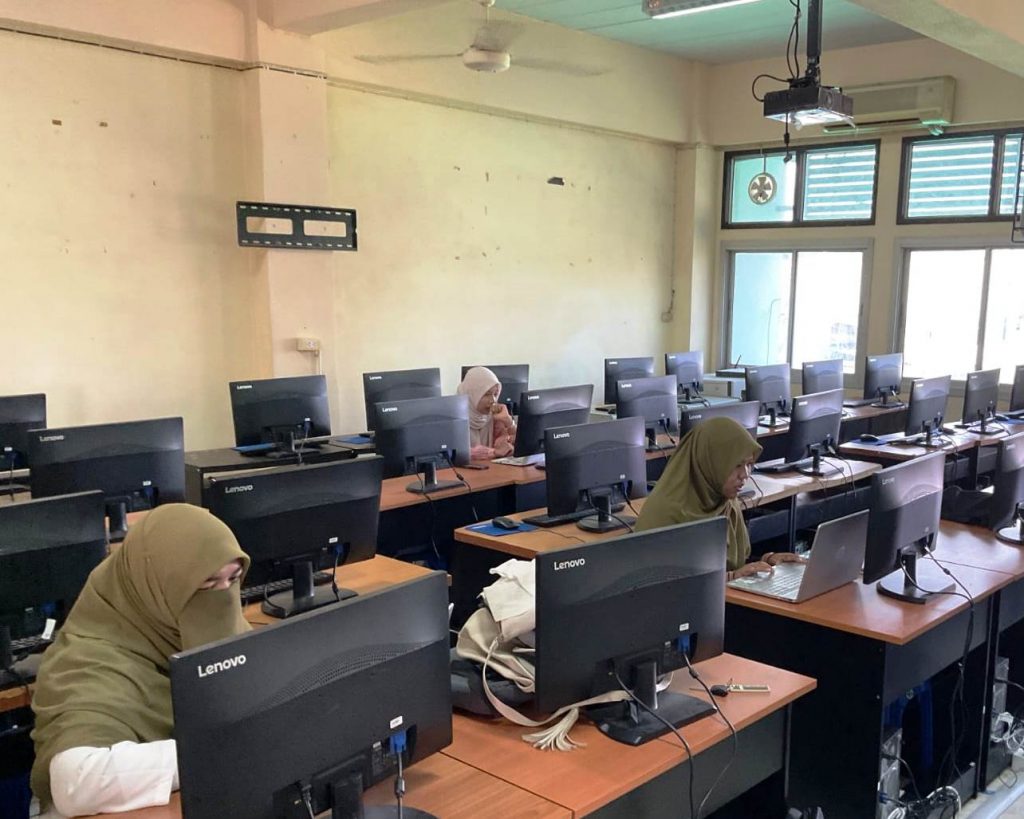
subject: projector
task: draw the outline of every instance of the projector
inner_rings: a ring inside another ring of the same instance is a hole
[[[798,128],[807,125],[819,125],[841,123],[852,124],[853,104],[852,98],[843,94],[840,88],[823,86],[816,84],[793,84],[788,89],[766,92],[764,96],[764,117],[785,123],[788,122]]]

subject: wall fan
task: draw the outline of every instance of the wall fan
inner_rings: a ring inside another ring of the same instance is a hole
[[[500,73],[513,66],[553,72],[580,77],[596,76],[607,73],[607,69],[584,66],[552,59],[516,55],[514,59],[509,48],[522,32],[523,24],[490,19],[490,8],[495,4],[495,0],[474,0],[485,9],[485,20],[477,30],[471,44],[462,51],[452,53],[428,54],[356,55],[355,59],[368,63],[381,65],[405,62],[460,59],[465,67],[478,72]]]

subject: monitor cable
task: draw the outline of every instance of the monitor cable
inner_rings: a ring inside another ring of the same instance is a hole
[[[441,568],[443,563],[436,542],[435,535],[437,515],[433,500],[430,495],[426,490],[426,483],[422,472],[417,472],[417,476],[424,491],[420,494],[426,499],[430,516],[430,525],[429,530],[430,542],[434,555],[438,562],[438,568]]]
[[[674,726],[640,699],[634,693],[622,680],[617,669],[614,674],[620,689],[628,695],[634,703],[665,726],[679,739],[687,754],[689,784],[688,799],[690,812],[689,817],[696,817],[694,806],[694,757],[689,744],[681,732]]]
[[[452,470],[457,480],[466,487],[468,496],[470,497],[470,506],[474,522],[479,522],[480,519],[472,499],[473,489],[463,476],[457,469],[451,457],[451,453],[447,450],[443,450],[443,454],[449,466]]]
[[[706,804],[712,793],[719,784],[736,759],[738,752],[738,734],[733,724],[721,709],[716,699],[707,685],[692,666],[690,659],[686,653],[681,652],[690,675],[705,690],[716,713],[723,720],[730,730],[732,739],[732,750],[728,761],[725,766],[721,769],[698,806],[695,819],[700,819]]]

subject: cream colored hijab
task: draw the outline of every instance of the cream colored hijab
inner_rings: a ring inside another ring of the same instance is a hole
[[[471,441],[472,446],[482,445],[489,447],[493,446],[493,426],[491,413],[481,413],[478,409],[478,405],[483,396],[496,385],[500,385],[499,379],[490,369],[480,366],[470,368],[457,389],[457,393],[467,395],[469,400],[469,418]]]
[[[698,425],[684,437],[642,509],[635,528],[639,530],[657,528],[721,515],[727,518],[727,563],[729,570],[734,570],[745,563],[751,551],[748,532],[742,517],[742,507],[736,499],[726,499],[722,494],[722,488],[730,472],[749,458],[757,458],[763,449],[741,425],[731,418],[711,418]]]
[[[39,670],[32,706],[36,723],[33,733],[36,755],[31,777],[33,790],[45,808],[50,803],[49,764],[54,755],[69,748],[84,746],[107,747],[122,741],[148,742],[170,738],[173,729],[168,660],[171,654],[249,630],[243,617],[237,584],[225,590],[198,590],[201,584],[228,563],[240,559],[247,570],[249,560],[226,525],[202,508],[185,504],[170,504],[157,508],[132,527],[123,544],[93,571],[53,645],[47,649]]]

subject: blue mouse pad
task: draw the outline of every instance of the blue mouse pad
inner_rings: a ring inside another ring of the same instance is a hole
[[[471,531],[491,536],[502,536],[519,533],[533,531],[538,527],[520,522],[518,529],[509,530],[498,527],[489,522],[482,522],[466,527]]]
[[[343,443],[357,445],[366,445],[374,443],[374,439],[365,436],[357,435],[338,436],[336,440]]]

